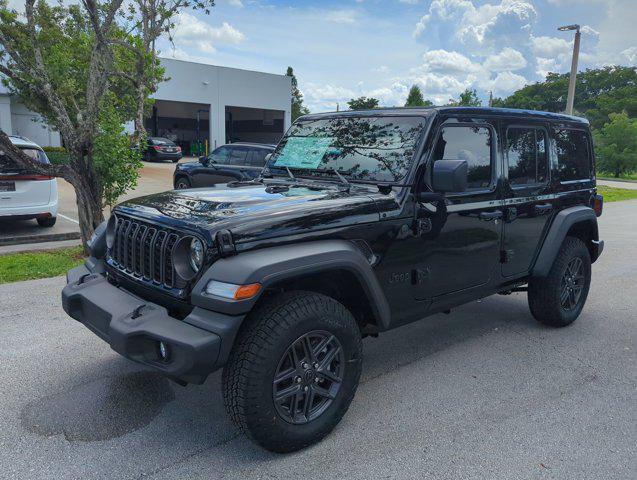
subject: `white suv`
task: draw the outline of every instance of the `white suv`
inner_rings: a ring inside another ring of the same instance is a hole
[[[18,220],[35,219],[41,227],[51,227],[55,224],[58,207],[58,195],[56,179],[53,177],[36,174],[23,170],[13,168],[9,169],[0,167],[0,220],[9,218]],[[10,136],[11,142],[36,161],[49,164],[49,161],[44,151],[36,144],[22,137]]]

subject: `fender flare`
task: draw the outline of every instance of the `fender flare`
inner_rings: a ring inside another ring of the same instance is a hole
[[[597,216],[592,208],[583,206],[575,206],[560,211],[555,217],[547,233],[532,270],[531,275],[537,277],[543,277],[548,275],[561,246],[571,227],[579,223],[592,223],[593,235],[591,240],[595,242],[599,241],[598,232]],[[597,257],[590,259],[594,262]]]
[[[346,270],[356,277],[364,291],[372,311],[379,326],[386,328],[390,322],[390,310],[389,305],[368,260],[353,243],[345,240],[322,240],[298,244],[270,247],[246,252],[233,256],[219,259],[205,272],[193,288],[191,303],[204,308],[233,315],[244,314],[251,310],[264,290],[278,282],[323,271]],[[251,299],[236,301],[208,295],[203,292],[210,279],[238,285],[242,284],[261,283],[263,287],[259,295]]]

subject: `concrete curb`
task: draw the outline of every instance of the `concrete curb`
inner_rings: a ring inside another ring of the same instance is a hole
[[[46,234],[36,235],[24,235],[4,237],[0,238],[0,246],[22,244],[28,244],[59,241],[80,239],[80,232],[67,232],[65,233]]]

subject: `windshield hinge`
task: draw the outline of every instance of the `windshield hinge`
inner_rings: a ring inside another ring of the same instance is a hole
[[[230,256],[236,254],[236,249],[233,241],[231,232],[228,230],[221,230],[216,233],[215,238],[219,253],[221,257],[225,257]]]

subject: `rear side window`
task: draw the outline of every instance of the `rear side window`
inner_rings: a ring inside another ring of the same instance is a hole
[[[592,164],[589,143],[589,136],[587,132],[579,130],[559,129],[555,131],[555,136],[557,156],[557,170],[560,181],[583,180],[591,178],[591,170]]]
[[[535,128],[512,127],[507,130],[507,145],[508,173],[509,181],[512,186],[518,186],[538,184],[546,182],[548,177],[548,167],[547,144],[546,134],[543,129]]]
[[[269,153],[265,150],[258,148],[250,149],[248,153],[247,161],[247,165],[254,167],[263,167],[265,163],[265,156]]]
[[[491,185],[492,175],[492,157],[491,153],[492,137],[491,131],[488,127],[472,126],[452,126],[443,128],[434,151],[434,160],[465,160],[468,164],[468,189],[485,189]]]
[[[230,148],[230,156],[228,160],[228,165],[246,165],[247,149],[240,147]]]

